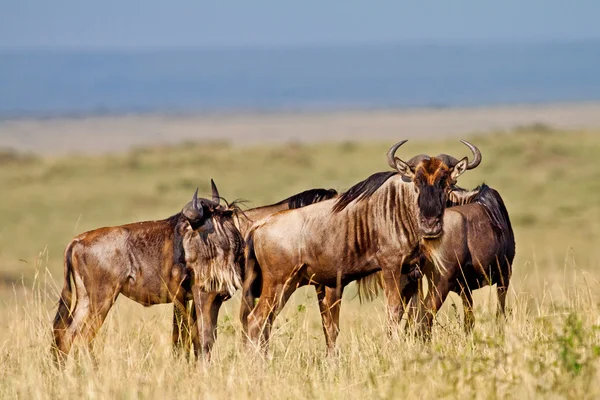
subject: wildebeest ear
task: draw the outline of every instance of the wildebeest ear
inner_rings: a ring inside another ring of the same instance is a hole
[[[411,180],[411,182],[414,177],[414,172],[410,166],[399,158],[395,158],[395,160],[396,168],[401,175],[405,178],[407,178]]]
[[[465,157],[462,159],[452,168],[451,175],[450,175],[452,180],[455,180],[466,171],[468,164],[468,159],[469,158]]]

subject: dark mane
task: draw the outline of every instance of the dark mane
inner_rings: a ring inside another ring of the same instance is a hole
[[[174,264],[185,265],[185,253],[183,247],[183,237],[178,225],[181,222],[186,219],[181,212],[180,212],[168,218],[167,217],[167,221],[172,228],[174,233],[173,240],[173,260]]]
[[[339,212],[355,200],[362,200],[369,197],[391,177],[397,174],[396,170],[395,171],[379,172],[372,175],[366,179],[356,184],[342,194],[336,202],[333,208],[333,212]]]
[[[327,189],[319,188],[317,189],[313,189],[307,190],[292,196],[274,204],[274,205],[278,205],[287,204],[290,209],[294,209],[303,207],[312,204],[320,202],[324,200],[330,199],[337,196],[337,191],[333,189]]]

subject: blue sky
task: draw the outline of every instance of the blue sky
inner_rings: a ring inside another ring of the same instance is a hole
[[[455,42],[504,43],[600,39],[600,0],[435,0],[405,1],[301,0],[297,1],[273,0],[135,0],[0,0],[0,48],[34,47],[39,48],[171,48],[176,47],[277,46],[405,42]]]

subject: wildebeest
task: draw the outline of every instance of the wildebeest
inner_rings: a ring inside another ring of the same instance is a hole
[[[515,254],[515,244],[514,235],[508,213],[501,197],[497,191],[484,184],[471,191],[455,190],[449,198],[451,207],[446,210],[444,217],[445,234],[437,239],[425,239],[421,241],[420,249],[425,261],[422,268],[423,275],[429,279],[430,283],[427,295],[423,303],[416,294],[421,287],[416,282],[408,284],[404,295],[412,298],[413,306],[412,311],[425,309],[425,316],[420,312],[417,317],[421,334],[428,338],[435,311],[440,309],[450,290],[460,294],[463,303],[464,315],[464,328],[467,334],[471,331],[474,323],[472,291],[487,285],[497,285],[498,303],[497,316],[505,316],[505,300],[512,273],[512,264]],[[445,266],[442,270],[433,267],[433,263]]]
[[[418,251],[403,266],[403,274],[398,281],[389,273],[386,279],[382,276],[386,271],[376,273],[359,280],[359,294],[362,298],[373,299],[382,288],[387,296],[400,294],[401,300],[400,317],[404,312],[404,305],[412,302],[409,314],[409,322],[416,320],[419,324],[418,328],[423,337],[428,337],[435,312],[440,308],[449,291],[454,291],[461,295],[463,303],[465,332],[470,332],[474,322],[471,291],[487,285],[497,284],[498,302],[498,315],[505,315],[505,300],[512,273],[512,264],[515,253],[514,235],[506,207],[498,192],[484,184],[470,192],[454,186],[448,196],[447,207],[444,216],[444,234],[437,238],[421,239]],[[339,301],[334,313],[324,313],[323,323],[335,332],[339,324],[339,316],[340,306]],[[429,278],[430,282],[428,294],[425,300],[422,299],[420,280],[422,276]],[[328,291],[326,301],[336,297]],[[400,320],[393,320],[390,333]],[[442,268],[436,268],[434,263],[438,264]]]
[[[230,296],[212,292],[202,292],[199,296],[199,301],[195,300],[196,307],[191,308],[178,303],[174,306],[173,329],[173,343],[175,352],[190,348],[190,335],[196,335],[195,330],[198,324],[194,323],[197,318],[196,308],[201,309],[200,323],[202,330],[200,334],[200,341],[202,348],[202,352],[208,359],[217,334],[217,322],[219,310],[222,304]],[[338,193],[333,189],[322,189],[318,188],[304,191],[274,204],[250,209],[236,215],[234,219],[235,224],[243,237],[254,222],[258,221],[267,216],[282,210],[294,209],[335,197]],[[190,332],[190,325],[194,331]]]
[[[246,271],[244,281],[241,317],[244,328],[253,343],[267,347],[272,324],[277,314],[299,285],[316,285],[328,348],[335,340],[337,330],[326,324],[327,315],[334,313],[345,285],[380,270],[399,276],[401,267],[413,254],[421,237],[436,238],[443,233],[443,216],[448,189],[465,170],[475,168],[481,160],[479,151],[467,142],[476,157],[470,164],[466,157],[450,167],[439,158],[419,155],[406,162],[394,156],[406,139],[391,147],[387,154],[388,162],[396,171],[378,173],[355,185],[337,199],[328,200],[299,209],[279,212],[262,220],[251,228],[246,238]],[[400,296],[397,296],[397,304],[391,295],[387,303],[390,315],[400,309]],[[335,297],[326,299],[325,288],[330,288]],[[260,297],[256,307],[250,312],[255,297]]]
[[[118,296],[122,294],[145,306],[173,302],[183,303],[188,299],[198,300],[202,292],[211,292],[229,295],[241,286],[241,273],[243,266],[243,239],[234,223],[234,218],[240,210],[236,205],[221,205],[217,188],[211,180],[213,192],[212,200],[198,199],[196,191],[191,202],[186,205],[180,213],[164,220],[143,222],[114,227],[101,228],[78,235],[67,246],[64,258],[64,284],[53,326],[54,338],[53,349],[56,362],[59,366],[63,366],[74,340],[79,336],[91,346],[92,340]],[[193,338],[196,354],[200,348],[199,338],[197,334]],[[182,285],[184,281],[189,281],[189,287]]]

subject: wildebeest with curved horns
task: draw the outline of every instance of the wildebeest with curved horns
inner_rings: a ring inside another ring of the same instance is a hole
[[[53,325],[54,338],[53,349],[56,362],[60,367],[64,364],[74,340],[80,335],[91,347],[92,340],[118,296],[122,294],[145,306],[173,302],[183,303],[187,299],[198,299],[202,292],[212,292],[230,295],[241,286],[241,272],[243,268],[243,239],[234,223],[234,217],[241,210],[235,205],[221,205],[217,188],[211,179],[212,200],[198,198],[196,191],[191,202],[186,205],[180,213],[164,220],[143,222],[113,227],[101,228],[78,235],[67,246],[64,259],[64,284],[56,316]],[[197,334],[193,339],[196,353],[201,349]],[[181,285],[187,279],[190,283],[189,289]]]
[[[463,303],[465,332],[469,333],[474,323],[472,296],[472,291],[487,285],[497,284],[498,302],[498,316],[504,316],[506,295],[512,274],[512,264],[515,253],[514,235],[506,207],[499,193],[495,190],[484,184],[470,192],[455,186],[449,194],[444,219],[444,234],[438,238],[430,239],[421,239],[419,250],[403,267],[403,274],[398,281],[392,274],[383,275],[388,271],[377,272],[358,281],[360,296],[369,300],[374,299],[382,288],[386,295],[401,296],[400,318],[404,311],[404,305],[412,304],[409,310],[409,322],[417,321],[419,331],[424,337],[428,337],[435,312],[441,307],[449,291],[454,291],[460,295]],[[323,314],[323,324],[333,332],[338,332],[340,305],[339,301],[332,312]],[[421,283],[422,275],[429,279],[431,289],[425,299],[422,298]],[[395,319],[389,322],[390,333],[400,321]],[[328,290],[325,301],[331,302],[335,295]],[[444,267],[435,268],[434,261]],[[331,349],[336,343],[328,343]]]
[[[444,224],[446,233],[437,239],[421,241],[420,250],[423,258],[421,262],[423,275],[430,283],[427,296],[422,300],[422,286],[413,281],[409,283],[403,292],[407,299],[412,297],[412,304],[409,322],[414,319],[413,314],[418,310],[416,318],[419,325],[420,333],[425,337],[429,337],[435,312],[441,307],[450,290],[458,293],[462,299],[464,314],[464,327],[466,334],[471,331],[474,323],[472,291],[495,283],[498,298],[497,309],[497,317],[505,316],[505,301],[512,274],[512,264],[515,254],[515,239],[508,213],[500,194],[488,186],[483,184],[472,191],[467,191],[458,188],[450,195],[451,207],[444,213]],[[433,263],[445,265],[444,271],[434,268]]]
[[[394,154],[406,139],[391,147],[387,154],[388,162],[396,171],[375,174],[354,186],[336,200],[329,200],[295,210],[282,211],[264,219],[252,227],[246,238],[246,268],[241,315],[244,328],[253,343],[267,348],[271,327],[275,317],[298,286],[310,284],[316,286],[322,316],[332,311],[332,305],[340,302],[342,288],[350,282],[381,270],[400,275],[400,267],[412,256],[421,237],[438,238],[443,232],[443,216],[448,189],[465,170],[475,168],[479,163],[481,153],[468,143],[476,158],[470,163],[466,157],[450,168],[440,158],[418,155],[405,163]],[[326,288],[335,288],[335,298],[330,305],[324,302]],[[324,324],[328,344],[335,341],[336,332],[328,332],[328,327]],[[390,314],[401,305],[388,301]],[[249,313],[255,297],[260,297],[256,307]]]
[[[217,323],[220,306],[231,296],[213,292],[203,292],[199,295],[200,300],[195,302],[196,307],[190,308],[175,301],[173,323],[173,345],[176,353],[190,348],[191,337],[197,334],[196,329],[199,324],[202,328],[200,335],[200,341],[202,348],[202,352],[209,360],[211,350],[217,335]],[[246,234],[253,223],[279,211],[299,208],[335,197],[339,194],[333,189],[318,188],[307,190],[273,204],[249,209],[235,216],[234,221],[242,236]],[[200,324],[196,323],[197,319],[196,308],[201,309]],[[190,355],[187,350],[185,355]]]

